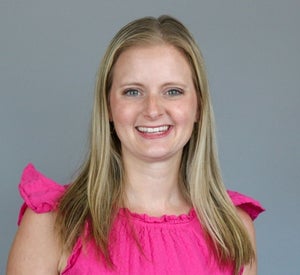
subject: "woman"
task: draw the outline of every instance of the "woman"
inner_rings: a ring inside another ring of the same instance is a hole
[[[201,274],[256,274],[255,234],[252,220],[263,210],[259,204],[250,198],[234,192],[226,192],[221,179],[215,144],[213,116],[203,58],[189,31],[177,20],[167,15],[157,18],[148,17],[136,20],[123,27],[112,40],[100,65],[95,93],[89,154],[78,176],[73,183],[67,186],[61,186],[43,176],[31,164],[25,169],[19,186],[21,194],[25,201],[20,213],[19,228],[10,253],[7,270],[8,274]]]

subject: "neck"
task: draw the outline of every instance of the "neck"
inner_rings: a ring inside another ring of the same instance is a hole
[[[140,161],[135,161],[128,158],[123,158],[126,173],[125,178],[125,195],[124,202],[126,207],[127,207],[132,211],[138,213],[145,213],[154,216],[160,216],[164,214],[173,214],[175,215],[189,212],[190,207],[184,199],[179,186],[179,176],[178,172],[180,167],[180,158],[161,161],[152,163]]]

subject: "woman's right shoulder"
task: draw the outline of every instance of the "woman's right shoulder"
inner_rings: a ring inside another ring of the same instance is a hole
[[[52,274],[58,274],[58,267],[61,254],[61,250],[58,237],[55,230],[56,216],[56,211],[59,200],[66,190],[66,186],[63,186],[48,178],[38,171],[35,168],[31,163],[25,167],[20,180],[19,187],[20,194],[24,201],[20,211],[18,223],[19,227],[15,236],[8,259],[7,268],[7,274]]]
[[[19,191],[22,198],[24,202],[20,210],[18,224],[20,224],[24,214],[27,208],[30,208],[33,212],[38,213],[44,213],[51,212],[56,210],[60,199],[66,191],[67,185],[62,185],[49,178],[45,176],[35,168],[33,164],[29,163],[24,169],[20,181],[19,186]]]

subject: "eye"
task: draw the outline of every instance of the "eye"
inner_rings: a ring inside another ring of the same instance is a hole
[[[181,89],[173,88],[168,90],[167,90],[166,94],[170,96],[177,96],[183,94],[183,91]]]
[[[136,96],[140,95],[140,91],[139,91],[136,89],[128,89],[124,91],[124,95],[129,96]]]

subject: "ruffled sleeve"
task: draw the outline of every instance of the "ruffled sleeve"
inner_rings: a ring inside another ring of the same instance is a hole
[[[257,218],[259,214],[260,214],[265,211],[265,210],[258,201],[257,201],[252,198],[237,192],[231,191],[227,191],[230,198],[235,206],[239,207],[245,211],[252,219],[253,220]]]
[[[19,190],[20,194],[24,201],[19,214],[18,225],[20,223],[27,207],[28,207],[37,213],[44,213],[52,211],[56,209],[59,198],[63,195],[67,187],[60,185],[54,181],[46,177],[38,171],[35,168],[32,164],[28,164],[25,168],[21,177],[19,185]]]

